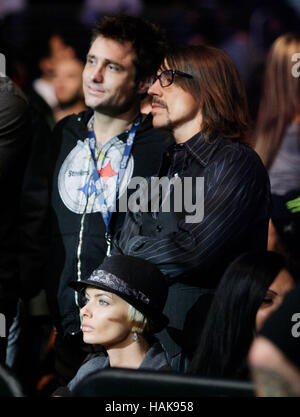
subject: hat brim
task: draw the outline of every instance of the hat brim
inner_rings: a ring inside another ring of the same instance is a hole
[[[146,304],[138,300],[134,300],[129,296],[102,283],[96,282],[92,282],[88,280],[82,280],[69,283],[68,285],[76,291],[79,292],[89,286],[101,289],[115,294],[124,300],[135,308],[140,312],[148,319],[155,334],[163,330],[168,324],[169,320],[164,314],[159,311],[152,308],[148,308]]]

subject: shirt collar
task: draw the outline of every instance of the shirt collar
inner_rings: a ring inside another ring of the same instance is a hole
[[[220,137],[216,135],[211,137],[207,140],[204,138],[201,132],[199,132],[187,141],[182,144],[190,154],[196,159],[204,166],[207,165],[218,146]]]

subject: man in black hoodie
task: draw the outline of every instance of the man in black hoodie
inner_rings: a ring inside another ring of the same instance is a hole
[[[60,384],[67,383],[73,376],[87,352],[75,346],[82,346],[79,311],[76,298],[67,284],[75,279],[80,280],[88,277],[110,251],[111,238],[123,222],[125,213],[118,212],[118,200],[126,191],[132,177],[146,177],[156,173],[160,165],[161,155],[167,144],[169,135],[153,128],[151,115],[147,116],[140,114],[140,103],[147,90],[149,77],[155,73],[161,62],[165,52],[164,38],[157,27],[138,18],[120,15],[113,17],[105,17],[94,28],[91,45],[83,73],[83,87],[86,104],[91,110],[65,118],[57,124],[53,132],[52,141],[47,152],[50,161],[49,174],[50,204],[39,203],[40,216],[50,227],[51,236],[48,249],[48,260],[45,272],[45,284],[49,307],[57,330],[56,349],[60,372],[64,379],[58,380]]]

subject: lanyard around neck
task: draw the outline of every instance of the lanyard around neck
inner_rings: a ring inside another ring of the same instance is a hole
[[[115,194],[112,207],[110,211],[105,198],[100,176],[97,169],[97,163],[95,155],[96,141],[94,131],[94,115],[91,121],[91,129],[89,133],[89,145],[92,157],[93,165],[93,170],[92,174],[91,179],[94,183],[96,191],[96,196],[98,199],[100,206],[101,214],[106,227],[107,234],[110,234],[110,223],[114,209],[115,203],[117,199],[119,191],[119,187],[125,173],[126,168],[128,163],[131,151],[134,141],[137,129],[141,121],[141,115],[139,115],[134,122],[129,132],[118,172]]]

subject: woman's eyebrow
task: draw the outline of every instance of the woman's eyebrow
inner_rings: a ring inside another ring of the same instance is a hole
[[[96,294],[93,296],[97,298],[99,297],[102,296],[105,296],[111,299],[113,298],[113,297],[105,293],[101,292]],[[85,293],[85,297],[86,296],[90,298],[92,297],[88,294],[87,290]]]
[[[113,298],[113,297],[105,293],[100,293],[96,294],[96,297],[105,296],[111,299]]]

